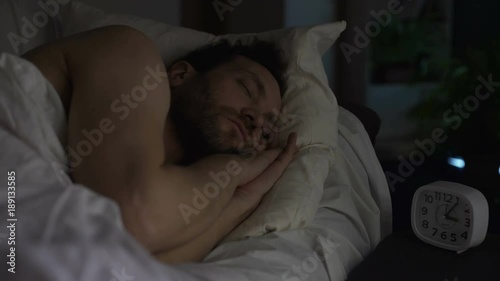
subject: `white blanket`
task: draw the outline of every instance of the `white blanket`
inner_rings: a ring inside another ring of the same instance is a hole
[[[285,231],[241,241],[228,242],[220,245],[207,256],[204,263],[175,266],[165,265],[154,260],[124,229],[117,204],[81,185],[73,184],[65,173],[61,173],[66,161],[64,155],[66,120],[62,105],[54,89],[32,64],[14,55],[0,54],[0,146],[2,150],[0,158],[0,173],[6,182],[8,171],[15,171],[15,217],[15,245],[8,245],[6,238],[13,235],[4,225],[0,231],[0,251],[4,257],[15,247],[15,275],[3,268],[0,274],[0,280],[62,280],[136,281],[145,280],[206,280],[223,281],[246,280],[344,280],[350,270],[362,260],[391,230],[392,215],[388,186],[367,134],[360,122],[350,113],[341,108],[339,118],[339,146],[336,151],[337,161],[330,169],[322,200],[314,221],[303,229]],[[0,210],[2,225],[7,223],[7,187],[3,184],[0,196]]]

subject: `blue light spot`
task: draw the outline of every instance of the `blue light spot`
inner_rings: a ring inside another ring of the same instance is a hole
[[[455,167],[459,169],[463,169],[465,166],[465,161],[461,158],[450,157],[448,160],[448,164]],[[499,171],[500,173],[500,168]]]
[[[500,174],[500,165],[498,170],[499,176]]]

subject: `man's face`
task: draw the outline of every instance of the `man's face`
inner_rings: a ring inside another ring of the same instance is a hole
[[[267,148],[277,146],[277,131],[273,124],[281,109],[281,103],[280,90],[277,82],[269,71],[261,65],[243,56],[236,56],[232,61],[221,65],[203,75],[195,75],[191,78],[184,81],[180,87],[175,87],[172,91],[171,113],[183,141],[189,145],[188,149],[200,150],[195,154],[233,153],[246,154],[251,149],[257,153]]]

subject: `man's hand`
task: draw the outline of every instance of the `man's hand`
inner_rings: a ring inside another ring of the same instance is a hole
[[[256,177],[247,183],[241,185],[235,190],[234,199],[244,200],[250,203],[258,204],[262,198],[271,188],[274,184],[281,176],[292,160],[294,155],[298,150],[296,143],[297,139],[296,133],[291,133],[288,137],[287,143],[284,149],[278,155],[273,162],[270,163],[265,170]],[[249,165],[258,165],[259,163],[253,163]],[[273,150],[273,154],[278,152]]]
[[[209,156],[193,164],[191,168],[199,175],[196,178],[198,182],[192,185],[203,185],[212,180],[207,176],[212,172],[217,172],[226,170],[228,166],[237,166],[239,170],[238,175],[231,179],[228,188],[234,191],[230,194],[237,199],[243,199],[252,201],[254,203],[258,203],[263,196],[268,192],[273,185],[280,177],[293,158],[298,149],[296,143],[297,137],[296,133],[291,133],[288,138],[285,148],[276,148],[264,151],[251,160],[246,159],[239,155],[221,154]]]
[[[123,198],[126,213],[124,217],[130,219],[126,221],[131,228],[141,231],[137,236],[147,242],[147,247],[152,253],[168,250],[191,241],[206,231],[220,216],[232,201],[239,201],[240,213],[236,225],[233,219],[229,219],[233,228],[238,224],[257,206],[263,196],[281,175],[291,159],[296,149],[295,143],[290,142],[285,149],[275,149],[262,152],[253,159],[246,159],[240,155],[226,154],[218,154],[209,156],[200,160],[189,166],[164,166],[156,170],[149,171],[144,178],[144,184],[137,191],[136,202],[134,208],[130,208],[132,201]],[[200,197],[205,197],[202,203]],[[242,189],[235,192],[240,186]],[[141,224],[135,225],[138,220]],[[293,135],[291,139],[296,140]]]
[[[173,249],[154,253],[156,258],[162,262],[169,263],[200,262],[211,251],[216,244],[251,214],[253,210],[257,207],[262,198],[281,176],[297,151],[296,141],[297,135],[294,133],[289,135],[288,141],[286,146],[282,151],[278,150],[266,151],[267,155],[261,156],[242,165],[247,169],[248,173],[243,170],[241,176],[236,180],[240,183],[234,193],[227,206],[216,220],[202,233],[197,237]],[[209,159],[204,159],[206,165],[211,161],[215,164],[220,165],[220,156],[216,156]],[[265,170],[256,176],[254,172],[262,169],[263,166]],[[235,160],[240,158],[231,158],[237,156],[232,156],[228,159]]]

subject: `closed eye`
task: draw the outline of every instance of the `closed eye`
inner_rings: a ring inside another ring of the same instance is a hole
[[[238,82],[240,85],[251,99],[252,96],[251,93],[247,86],[240,80],[238,80]]]

